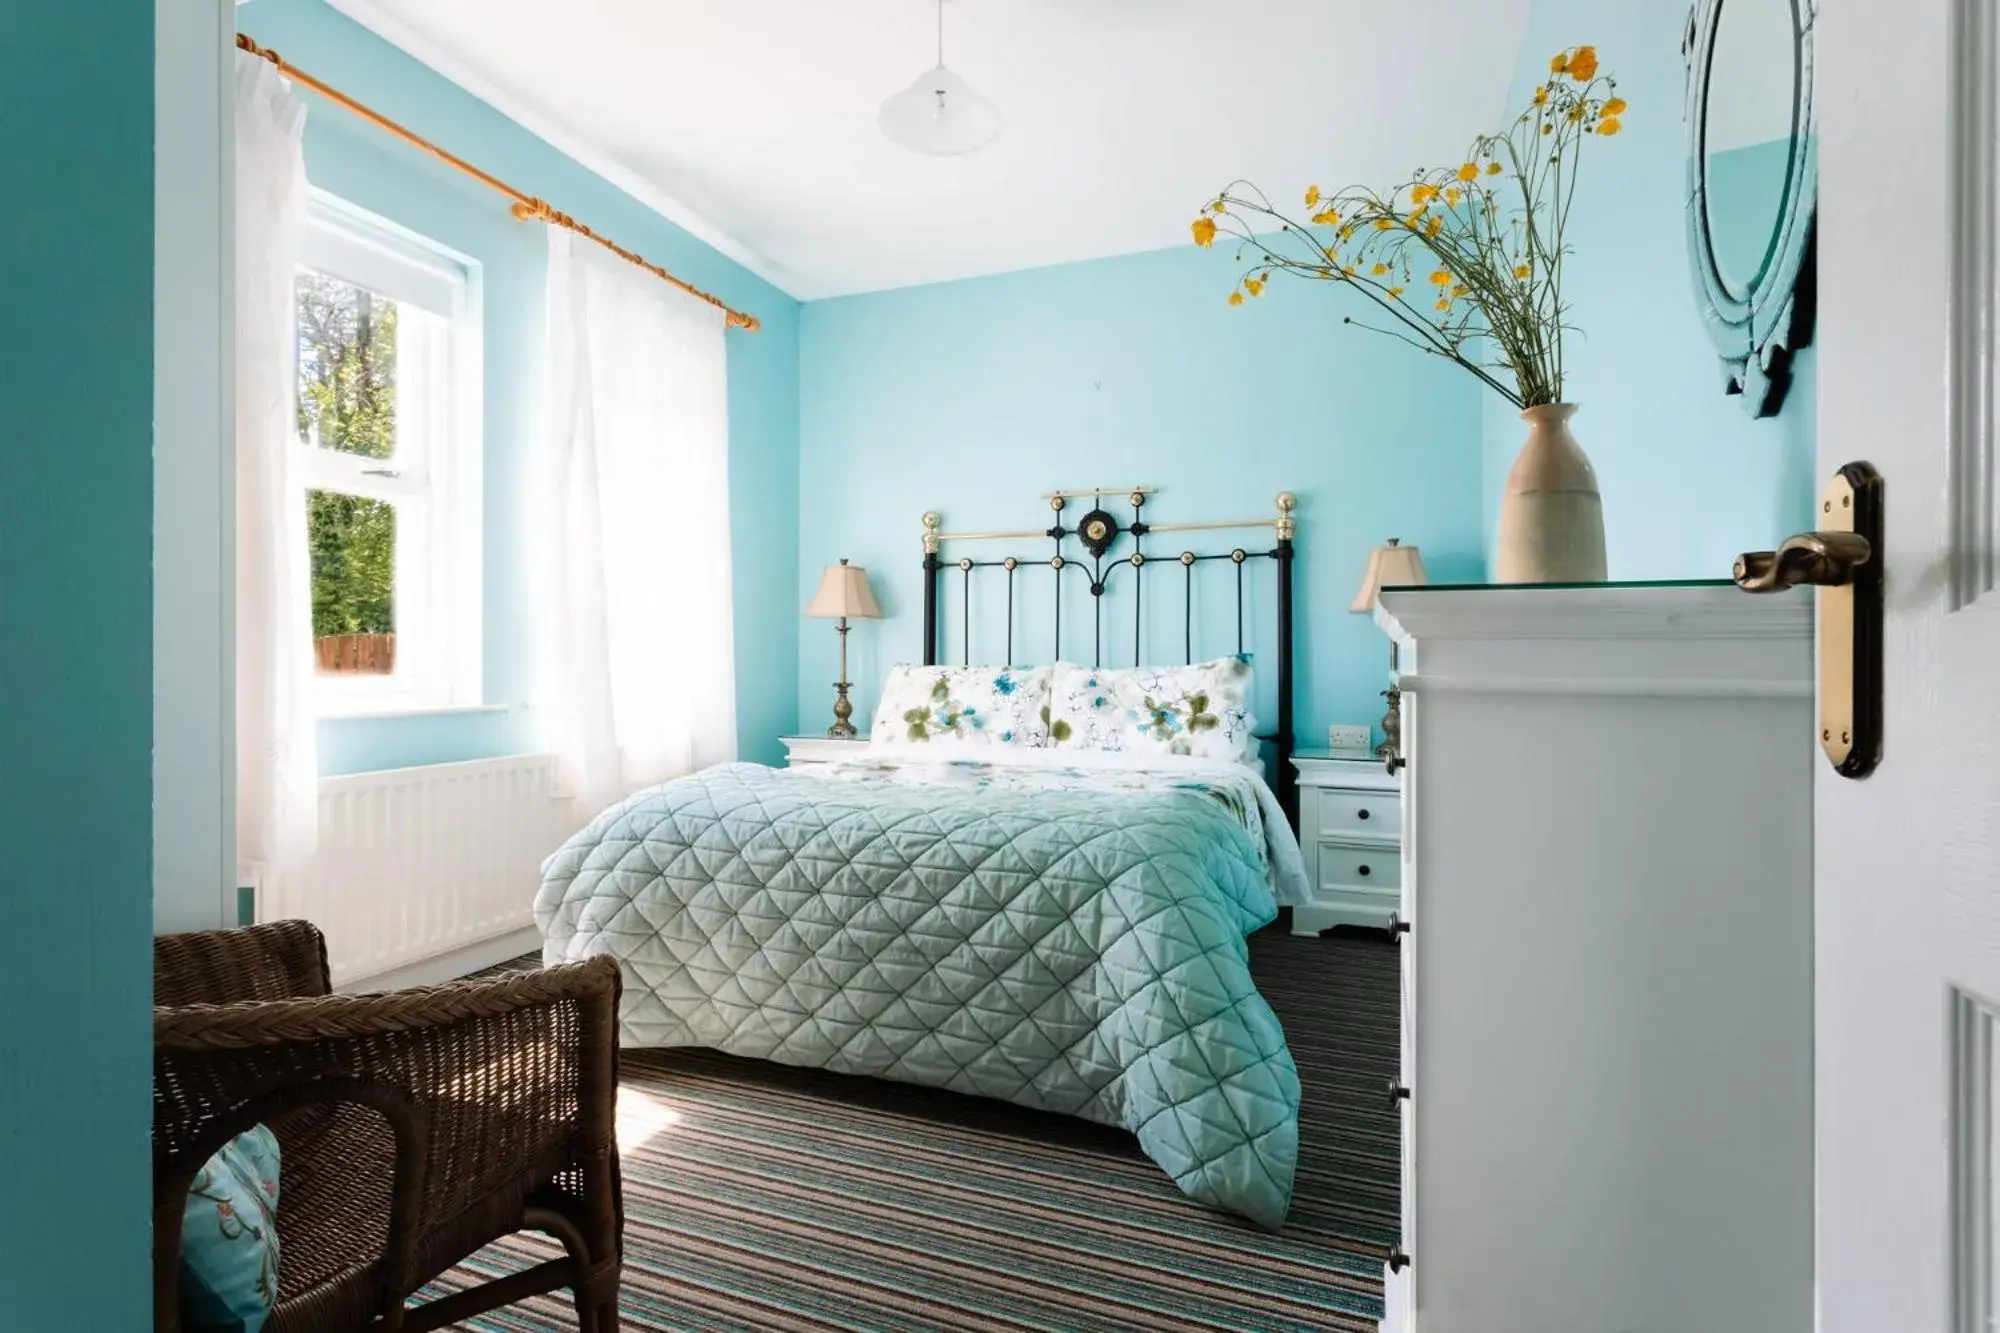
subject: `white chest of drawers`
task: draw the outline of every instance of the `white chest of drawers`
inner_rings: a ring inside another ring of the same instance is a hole
[[[1817,755],[1810,592],[1751,597],[1728,585],[1385,590],[1376,619],[1403,644],[1403,829],[1402,1238],[1388,1277],[1388,1333],[1809,1333],[1813,1326],[1813,1028],[1812,799]]]
[[[1303,751],[1291,759],[1299,775],[1299,838],[1308,876],[1317,897],[1312,905],[1293,908],[1292,934],[1314,934],[1333,925],[1386,926],[1399,907],[1401,878],[1401,785],[1379,760],[1336,758],[1325,752]]]

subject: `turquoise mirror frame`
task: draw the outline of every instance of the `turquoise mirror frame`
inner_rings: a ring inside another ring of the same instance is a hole
[[[1817,188],[1813,34],[1820,0],[1790,0],[1796,37],[1791,153],[1775,238],[1764,267],[1745,292],[1734,291],[1722,276],[1711,231],[1708,201],[1706,135],[1716,37],[1725,5],[1753,0],[1694,0],[1682,44],[1687,73],[1687,194],[1685,214],[1689,255],[1697,304],[1721,360],[1725,393],[1739,396],[1753,418],[1777,414],[1789,385],[1792,354],[1810,342],[1814,311],[1814,247]]]

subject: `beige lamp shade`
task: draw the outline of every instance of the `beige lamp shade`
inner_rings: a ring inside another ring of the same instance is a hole
[[[1373,549],[1359,590],[1349,610],[1355,613],[1372,613],[1379,593],[1384,587],[1419,586],[1428,582],[1418,546],[1402,546],[1397,538],[1390,538],[1386,545]]]
[[[851,566],[844,557],[838,564],[825,569],[821,582],[805,611],[806,616],[816,618],[882,618],[882,613],[867,580],[865,567]]]

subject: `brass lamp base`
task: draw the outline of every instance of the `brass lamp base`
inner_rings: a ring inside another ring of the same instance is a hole
[[[826,734],[830,737],[839,738],[852,738],[858,735],[857,730],[850,721],[854,708],[848,698],[849,682],[844,680],[835,683],[837,695],[833,710],[836,720],[833,726],[829,727]]]
[[[1386,759],[1400,756],[1400,688],[1392,687],[1381,692],[1388,701],[1387,710],[1379,724],[1385,738],[1375,749],[1376,758]]]
[[[848,698],[850,683],[847,679],[847,637],[850,629],[845,616],[839,618],[837,626],[840,650],[840,680],[834,683],[837,695],[833,710],[836,721],[826,733],[830,738],[854,738],[859,734],[850,721],[854,709]]]
[[[1378,758],[1387,760],[1401,756],[1400,687],[1395,683],[1399,665],[1399,644],[1392,638],[1390,660],[1391,686],[1380,693],[1388,702],[1386,712],[1379,724],[1385,738],[1376,748],[1375,753]]]

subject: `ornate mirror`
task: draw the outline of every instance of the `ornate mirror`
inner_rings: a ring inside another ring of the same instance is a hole
[[[1813,29],[1819,0],[1694,0],[1683,45],[1687,69],[1687,231],[1696,297],[1723,364],[1725,392],[1740,395],[1751,416],[1776,414],[1788,388],[1791,353],[1811,340],[1816,159],[1813,87]]]

